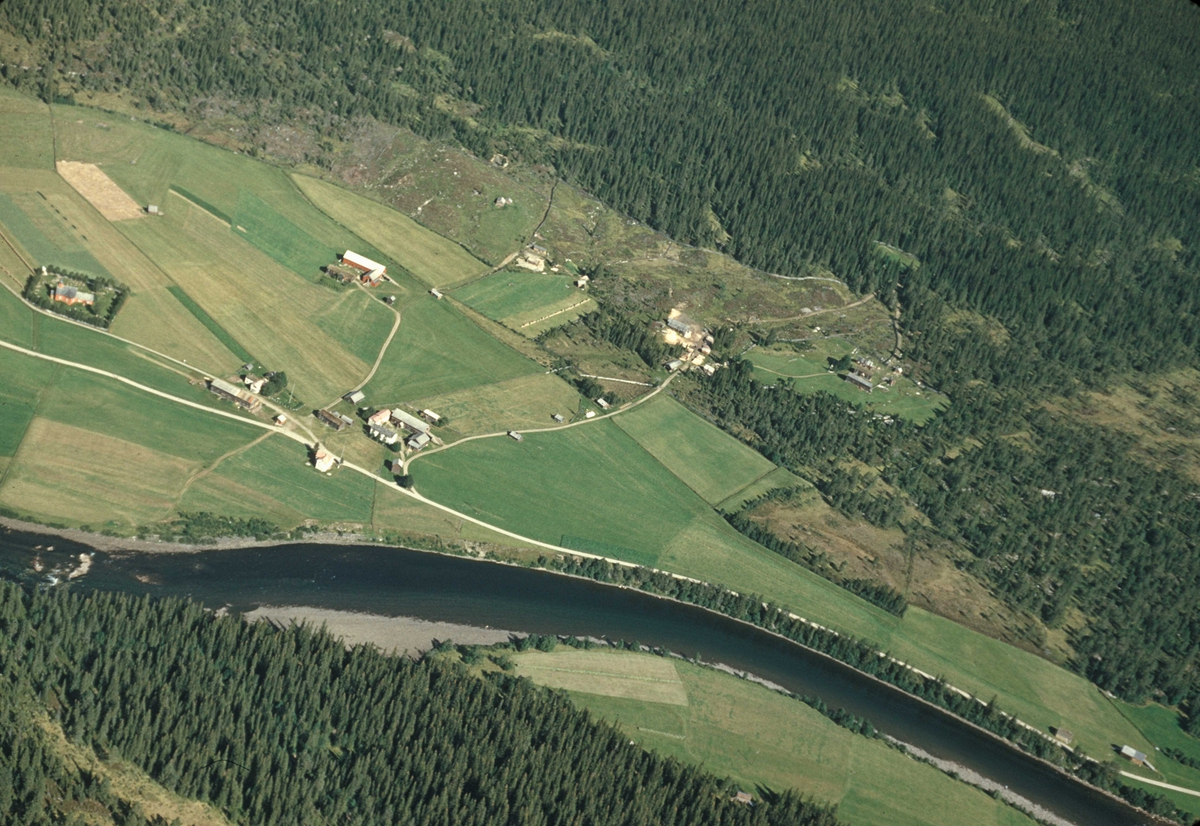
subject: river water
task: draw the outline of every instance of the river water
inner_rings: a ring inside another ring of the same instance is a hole
[[[247,612],[263,605],[291,605],[399,616],[535,633],[603,637],[636,641],[750,672],[800,694],[820,696],[831,707],[841,707],[870,720],[881,731],[943,759],[966,766],[1079,826],[1147,826],[1156,821],[1073,780],[944,713],[839,664],[762,631],[697,608],[655,598],[630,590],[531,570],[407,550],[380,547],[298,544],[278,547],[166,554],[96,552],[89,572],[70,586],[80,590],[107,590],[191,598],[211,607]],[[9,532],[0,535],[0,573],[29,579],[36,546],[54,545],[55,552],[39,554],[48,567],[62,563],[68,553],[90,550],[55,537]]]

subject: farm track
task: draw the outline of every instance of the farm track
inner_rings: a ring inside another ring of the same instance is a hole
[[[360,390],[368,384],[376,373],[385,355],[400,327],[402,319],[402,315],[400,311],[389,305],[385,305],[394,313],[395,319],[391,331],[382,346],[369,372],[350,392],[354,392]],[[340,397],[329,402],[326,407],[336,404]],[[366,288],[359,284],[359,288],[366,292]]]
[[[851,309],[862,305],[870,301],[875,298],[875,293],[870,293],[857,301],[837,307],[818,310],[807,313],[803,313],[791,317],[781,318],[759,319],[758,321],[762,323],[774,323],[794,321],[819,315]],[[819,280],[835,280],[833,279],[816,279]],[[784,278],[784,276],[778,276],[777,277]]]

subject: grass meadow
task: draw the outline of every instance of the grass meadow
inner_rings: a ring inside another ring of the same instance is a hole
[[[837,805],[839,819],[853,826],[959,826],[963,825],[1031,826],[1033,821],[994,798],[911,759],[886,745],[843,729],[803,703],[738,678],[686,663],[631,652],[562,650],[551,653],[532,652],[516,656],[518,673],[540,684],[568,689],[573,703],[620,727],[631,740],[646,748],[733,779],[758,799],[760,786],[778,790],[792,788]],[[656,700],[650,692],[660,686],[682,690],[684,702]],[[668,667],[678,683],[669,683]]]
[[[565,275],[505,270],[460,288],[453,293],[456,299],[489,317],[531,337],[546,329],[566,323],[595,308],[596,304],[587,294],[574,287],[570,278]]]
[[[3,162],[5,166],[54,170],[53,135],[49,107],[6,86],[0,89],[0,146],[4,146],[4,157]]]
[[[1131,721],[1148,740],[1161,749],[1177,749],[1195,760],[1200,760],[1200,740],[1186,734],[1180,726],[1180,714],[1171,709],[1151,702],[1143,706],[1135,706],[1115,699],[1113,703],[1127,719]],[[1151,754],[1151,761],[1159,773],[1129,765],[1123,766],[1124,770],[1200,792],[1200,770],[1183,765],[1161,753]],[[1146,786],[1147,790],[1166,795],[1179,807],[1200,818],[1200,797],[1172,792],[1164,789]]]
[[[382,405],[437,396],[544,371],[539,365],[491,337],[447,303],[428,296],[414,302],[403,310],[402,323],[377,372],[364,390],[371,404]]]
[[[722,513],[731,513],[739,510],[748,502],[774,490],[782,488],[801,488],[808,491],[810,495],[819,497],[811,483],[783,467],[779,467],[719,502],[716,506]]]
[[[612,420],[670,471],[711,505],[718,503],[773,471],[776,466],[758,453],[695,414],[667,395],[660,395],[616,417]]]
[[[440,287],[452,285],[476,276],[488,268],[456,243],[422,226],[402,213],[337,186],[317,179],[301,175],[292,175],[294,182],[311,202],[334,220],[377,247],[429,286]]]
[[[447,429],[463,437],[502,430],[549,427],[556,425],[551,417],[556,413],[568,418],[578,409],[580,397],[576,390],[556,375],[533,373],[493,384],[412,401],[414,407],[432,409],[447,420]]]

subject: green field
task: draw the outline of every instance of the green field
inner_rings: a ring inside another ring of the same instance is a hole
[[[533,373],[493,384],[412,401],[413,407],[432,409],[447,420],[446,427],[452,433],[465,436],[496,432],[501,430],[550,427],[556,425],[551,417],[557,413],[569,419],[579,406],[580,396],[574,388],[556,375]]]
[[[256,363],[256,359],[247,351],[181,288],[172,284],[167,289],[186,309],[228,349],[245,363]]]
[[[0,348],[0,374],[5,378],[0,388],[0,456],[10,457],[14,455],[34,414],[40,395],[55,371],[51,367],[32,358]]]
[[[293,175],[294,182],[314,204],[332,218],[375,246],[430,286],[441,287],[461,282],[486,270],[486,265],[472,256],[457,244],[427,229],[401,213],[337,186],[307,176]]]
[[[539,365],[492,338],[446,302],[427,297],[405,307],[400,328],[376,374],[364,389],[370,403],[378,406],[431,397],[544,371]]]
[[[48,107],[35,99],[4,86],[0,88],[0,144],[4,149],[2,165],[53,170],[54,166],[52,126]]]
[[[232,222],[234,230],[242,234],[252,244],[278,263],[309,280],[314,281],[322,277],[321,268],[336,261],[341,251],[330,245],[321,243],[279,213],[266,202],[247,190],[240,190]]]
[[[596,304],[587,294],[574,287],[570,278],[565,275],[506,270],[460,288],[453,293],[456,299],[489,317],[531,337],[546,329],[566,323],[595,308]]]
[[[113,277],[71,232],[69,227],[44,197],[36,193],[0,193],[0,220],[7,232],[31,257],[35,266],[54,265],[98,276]]]
[[[783,467],[779,467],[721,501],[716,506],[721,512],[730,513],[739,510],[748,502],[774,490],[784,488],[792,489],[796,488],[806,490],[810,496],[819,496],[812,484]]]
[[[375,482],[362,474],[342,469],[327,477],[313,469],[302,445],[276,436],[254,445],[247,450],[225,460],[210,474],[196,481],[182,498],[178,509],[186,511],[207,511],[234,516],[262,516],[290,529],[307,519],[368,525],[371,521]]]
[[[790,380],[794,391],[801,393],[827,392],[848,402],[866,407],[875,413],[905,418],[920,424],[926,422],[947,405],[947,398],[927,388],[920,388],[909,378],[899,378],[890,390],[879,386],[869,394],[850,385],[835,374],[828,372],[828,357],[839,358],[855,349],[842,339],[815,339],[813,350],[797,351],[781,345],[765,349],[756,348],[745,355],[755,367],[757,380],[765,384],[775,384],[782,379]]]
[[[681,404],[665,394],[660,395],[614,418],[614,422],[668,469],[710,504],[714,505],[775,470],[774,464],[733,437],[691,412]]]
[[[1196,760],[1200,760],[1200,739],[1187,735],[1179,725],[1180,717],[1174,710],[1152,703],[1142,706],[1134,706],[1119,700],[1113,700],[1114,705],[1156,746],[1162,749],[1176,749]],[[1123,767],[1126,771],[1200,792],[1200,770],[1186,766],[1162,754],[1151,753],[1151,761],[1159,773],[1129,765]],[[1179,807],[1200,818],[1200,797],[1178,793],[1163,789],[1147,786],[1148,790],[1167,796]]]
[[[559,685],[560,670],[591,670],[595,686],[565,685],[574,703],[619,726],[629,738],[650,749],[733,779],[758,799],[760,785],[776,791],[793,788],[838,805],[838,818],[853,826],[954,826],[993,824],[1029,826],[1034,821],[986,794],[907,757],[883,743],[843,729],[804,704],[747,681],[682,662],[658,661],[675,672],[686,695],[686,703],[656,702],[647,697],[610,696],[617,691],[648,685],[646,671],[658,658],[648,654],[609,651],[577,652],[560,648],[552,654],[528,653],[517,656],[518,673],[545,685]],[[592,659],[582,669],[576,660],[581,653]],[[650,679],[665,677],[654,670]]]
[[[585,538],[631,549],[637,554],[631,561],[653,566],[664,548],[694,520],[716,519],[706,505],[612,423],[605,421],[555,432],[527,434],[520,444],[504,437],[479,440],[424,457],[410,466],[419,490],[432,499],[525,536],[556,544],[566,535]]]

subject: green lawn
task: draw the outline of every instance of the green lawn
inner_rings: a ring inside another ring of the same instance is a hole
[[[587,294],[574,287],[570,278],[564,275],[518,271],[502,271],[454,291],[454,297],[477,311],[518,331],[525,332],[535,329],[539,332],[550,326],[566,323],[595,305]]]
[[[0,348],[0,373],[4,378],[0,391],[0,456],[13,456],[34,414],[38,399],[56,368],[32,358]]]
[[[704,503],[612,423],[605,421],[555,432],[528,435],[519,443],[504,437],[474,441],[421,459],[410,466],[420,491],[434,500],[531,538],[558,544],[564,535],[629,549],[628,559],[642,564],[655,565],[661,551],[693,521],[714,517]]]
[[[383,405],[431,397],[544,371],[542,367],[491,337],[446,302],[426,297],[405,308],[400,328],[377,372],[364,390],[371,404]]]
[[[377,247],[428,285],[438,287],[454,284],[478,275],[487,269],[485,264],[472,256],[457,244],[427,229],[401,213],[337,186],[308,176],[292,175],[296,184],[313,203],[333,219]]]
[[[572,702],[619,726],[627,736],[644,747],[732,778],[757,799],[760,785],[777,791],[792,787],[823,801],[838,803],[838,818],[852,826],[953,826],[993,824],[1029,826],[1033,821],[994,798],[911,759],[881,742],[848,732],[802,703],[752,683],[683,662],[672,663],[686,693],[687,705],[570,691]],[[658,659],[646,654],[595,652],[614,661],[598,681],[599,688],[607,690],[615,675],[627,670],[640,676],[642,661]],[[557,667],[560,654],[523,653],[520,672],[535,680],[556,672],[529,666]]]
[[[771,472],[775,467],[769,460],[694,413],[663,392],[656,397],[616,417],[612,420],[669,470],[710,504],[714,505]]]

